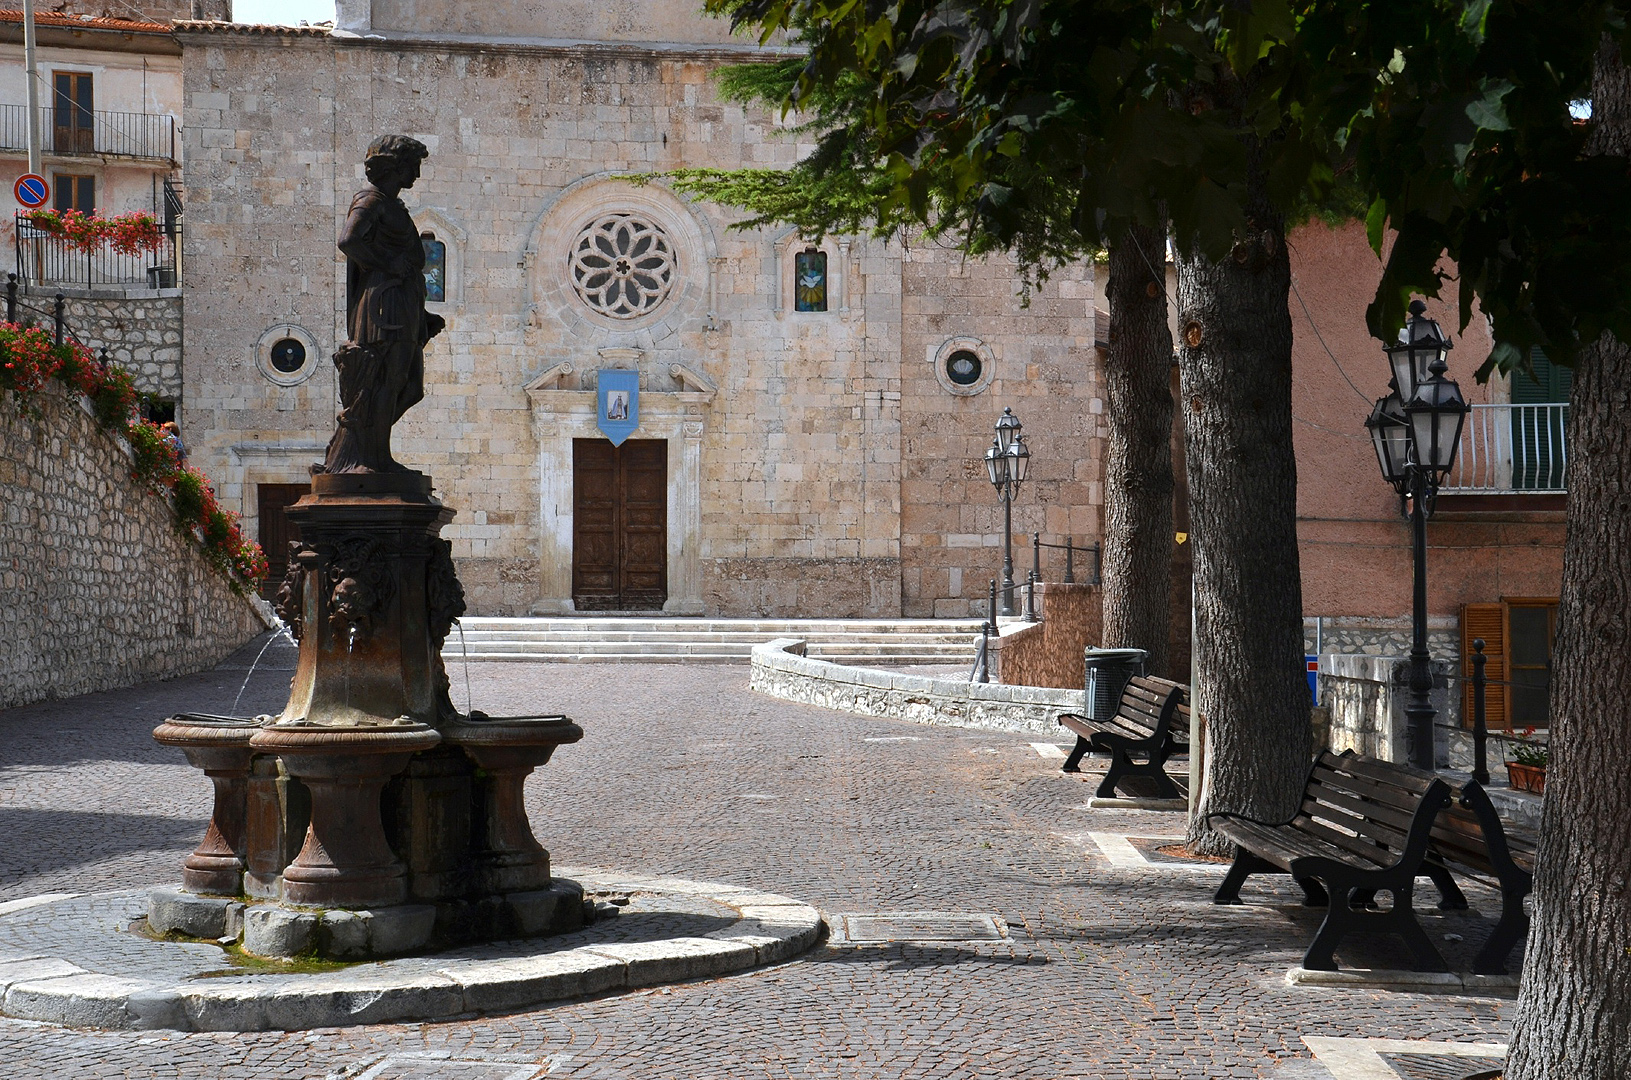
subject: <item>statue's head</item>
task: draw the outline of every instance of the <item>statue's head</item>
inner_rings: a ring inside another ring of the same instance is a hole
[[[367,149],[364,165],[369,182],[377,186],[393,186],[399,189],[411,187],[419,175],[420,164],[429,154],[428,148],[416,139],[403,135],[386,135],[374,140]]]

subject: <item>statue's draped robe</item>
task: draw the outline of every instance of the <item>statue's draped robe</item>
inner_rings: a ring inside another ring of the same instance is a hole
[[[425,315],[424,252],[419,234],[403,202],[368,184],[354,196],[338,246],[347,257],[347,325],[350,342],[360,345],[391,342],[389,380],[398,390],[391,417],[392,424],[423,397],[423,347],[428,337]]]
[[[390,456],[390,428],[424,396],[424,345],[441,326],[440,319],[425,312],[424,251],[420,236],[402,200],[370,184],[354,196],[338,245],[347,260],[347,343],[334,356],[339,375],[342,410],[322,468],[330,473],[393,472],[404,469]]]

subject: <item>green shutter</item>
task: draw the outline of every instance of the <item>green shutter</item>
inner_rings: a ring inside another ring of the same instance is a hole
[[[1513,461],[1513,486],[1519,490],[1558,489],[1563,487],[1565,410],[1539,407],[1555,403],[1567,403],[1572,385],[1572,369],[1553,364],[1538,346],[1531,351],[1532,373],[1514,369],[1511,378],[1511,398],[1513,406],[1537,406],[1530,408],[1515,407],[1511,411]]]

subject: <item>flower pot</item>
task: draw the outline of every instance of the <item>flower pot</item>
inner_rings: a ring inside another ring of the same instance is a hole
[[[1513,789],[1540,794],[1544,793],[1546,774],[1544,766],[1535,766],[1509,762],[1505,765],[1508,771],[1510,784]]]

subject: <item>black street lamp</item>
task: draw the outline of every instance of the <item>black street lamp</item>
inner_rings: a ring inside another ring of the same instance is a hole
[[[996,436],[985,456],[988,477],[1003,501],[1004,510],[1002,598],[1000,613],[1011,617],[1015,612],[1013,601],[1012,522],[1012,501],[1027,473],[1030,454],[1021,434],[1022,424],[1006,406],[996,425]]]
[[[1400,495],[1400,511],[1411,521],[1413,550],[1412,648],[1410,655],[1410,697],[1407,706],[1410,763],[1427,770],[1435,769],[1434,710],[1430,696],[1432,681],[1426,635],[1426,519],[1432,513],[1439,487],[1454,462],[1468,407],[1455,381],[1446,377],[1445,355],[1452,346],[1436,322],[1425,316],[1426,304],[1418,299],[1410,304],[1410,317],[1397,345],[1383,347],[1394,373],[1391,393],[1376,402],[1366,424],[1371,434],[1382,475]]]

